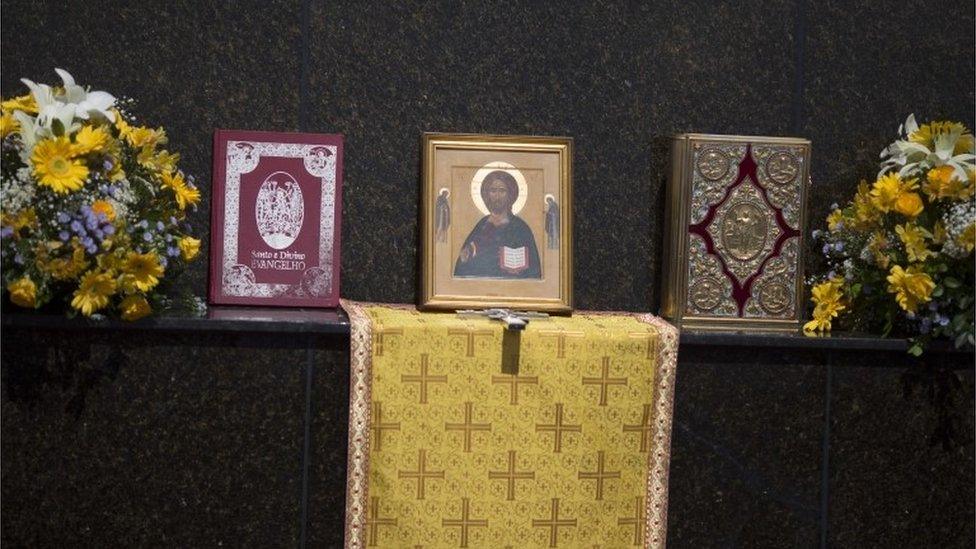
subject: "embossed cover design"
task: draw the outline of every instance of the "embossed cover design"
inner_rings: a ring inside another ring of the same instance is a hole
[[[213,193],[209,295],[210,303],[316,307],[333,307],[338,304],[342,157],[342,135],[335,135],[216,130],[214,140]]]
[[[728,327],[774,329],[794,329],[798,326],[802,288],[802,240],[810,148],[809,141],[796,139],[685,134],[675,138],[672,153],[672,177],[668,191],[668,266],[665,278],[663,315],[693,327]]]

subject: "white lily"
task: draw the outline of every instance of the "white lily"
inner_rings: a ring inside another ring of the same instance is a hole
[[[907,118],[905,123],[899,127],[899,139],[881,151],[881,156],[883,160],[878,177],[897,169],[899,177],[919,170],[923,172],[936,167],[947,165],[952,167],[956,176],[964,180],[968,177],[966,169],[972,169],[976,155],[971,151],[953,156],[956,145],[962,134],[962,129],[955,129],[935,136],[932,150],[922,144],[909,141],[907,138],[919,128],[913,114]]]
[[[17,109],[12,114],[15,119],[19,122],[21,139],[24,144],[23,148],[20,152],[21,159],[24,163],[29,165],[29,160],[33,149],[38,139],[38,134],[42,132],[43,128],[38,122],[37,118]]]
[[[61,77],[64,84],[65,93],[63,97],[65,102],[76,105],[75,116],[82,119],[87,119],[93,114],[101,116],[112,122],[115,121],[114,114],[111,110],[117,98],[106,92],[102,91],[87,91],[82,87],[76,84],[71,74],[61,68],[55,68],[56,73]]]

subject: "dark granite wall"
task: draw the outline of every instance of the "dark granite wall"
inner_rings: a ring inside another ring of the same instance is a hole
[[[576,301],[579,308],[653,310],[658,302],[667,137],[681,131],[803,136],[814,141],[811,219],[817,224],[832,202],[845,200],[859,179],[875,175],[877,155],[907,114],[974,122],[974,4],[964,1],[580,2],[481,2],[155,1],[142,2],[1,0],[0,91],[6,96],[24,92],[19,77],[54,83],[54,67],[66,68],[82,83],[136,99],[143,122],[165,127],[186,171],[198,176],[205,200],[191,220],[207,236],[212,130],[216,127],[344,133],[347,145],[344,202],[343,290],[347,298],[409,302],[415,297],[420,133],[427,131],[568,135],[575,138]],[[69,356],[93,343],[84,337],[4,331],[2,422],[2,541],[12,546],[283,545],[334,546],[341,532],[347,355],[342,340],[296,342],[277,349],[269,338],[180,338],[146,334],[97,340],[91,360]],[[677,386],[669,542],[673,547],[902,546],[973,547],[973,442],[948,452],[925,443],[937,424],[933,406],[900,397],[903,365],[864,366],[892,358],[853,354],[836,363],[823,354],[766,352],[761,354],[709,349],[683,352]],[[76,398],[79,364],[104,365],[113,348],[121,348],[127,363],[96,376],[83,404]],[[51,373],[40,393],[36,379],[11,379],[10,371],[28,372],[34,352],[50,353],[50,364],[68,364],[68,373]],[[965,373],[960,408],[973,430],[972,373]],[[198,261],[185,283],[199,295],[205,293],[206,265]],[[303,453],[303,428],[311,428],[311,452]]]

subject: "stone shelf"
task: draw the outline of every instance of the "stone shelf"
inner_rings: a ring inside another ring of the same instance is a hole
[[[267,333],[317,335],[348,335],[350,330],[349,319],[343,309],[282,309],[254,307],[211,306],[205,315],[196,316],[185,313],[166,314],[148,317],[135,322],[108,319],[96,320],[81,318],[69,318],[56,314],[13,312],[5,312],[2,317],[2,327],[18,329],[33,328],[53,330],[65,330],[174,333],[193,332],[214,334],[227,333]],[[908,340],[897,338],[883,338],[867,334],[840,332],[820,337],[809,337],[800,332],[755,332],[707,331],[686,329],[681,332],[681,347],[739,347],[773,349],[904,352],[908,347]],[[931,352],[972,352],[972,350],[956,350],[947,342],[937,342],[930,347]]]
[[[206,314],[198,316],[186,313],[151,316],[132,322],[113,319],[94,320],[80,317],[70,318],[61,315],[12,312],[3,314],[2,323],[3,328],[33,328],[55,330],[105,331],[174,333],[189,332],[214,334],[227,333],[269,333],[292,334],[344,335],[349,333],[349,321],[343,309],[281,309],[254,307],[215,307],[209,307]]]

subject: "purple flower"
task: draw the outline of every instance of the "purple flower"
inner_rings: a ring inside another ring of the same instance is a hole
[[[842,252],[844,249],[844,243],[842,242],[836,242],[834,245],[834,249],[839,252]]]
[[[148,232],[147,232],[143,234],[143,240],[148,243],[152,241],[152,234]]]
[[[105,224],[107,225],[103,226],[102,231],[105,235],[109,235],[109,236],[114,234],[116,230],[114,226],[110,224]]]
[[[92,210],[91,210],[90,206],[86,204],[81,206],[80,211],[82,214],[86,216],[91,213]]]
[[[822,253],[825,255],[828,255],[830,251],[831,247],[830,244],[825,244],[822,249]]]
[[[13,228],[8,226],[3,226],[0,230],[0,238],[6,238],[11,236],[14,232]]]
[[[165,225],[161,222],[163,221],[157,221],[156,227],[158,231],[163,231],[165,227]]]
[[[137,227],[145,229],[148,228],[148,221],[146,220],[141,220],[140,222],[136,224]]]
[[[15,263],[19,265],[23,265],[24,261],[23,257],[20,253],[16,253],[13,259]]]
[[[948,325],[950,321],[948,317],[943,315],[938,315],[937,318],[937,322],[940,326],[944,326]]]
[[[78,234],[84,234],[85,230],[81,223],[77,220],[73,220],[70,225],[72,231]]]
[[[99,223],[99,219],[97,215],[93,213],[90,213],[85,215],[85,225],[88,230],[94,230],[98,228]]]
[[[179,248],[171,246],[167,248],[167,255],[172,257],[176,257],[180,255],[180,250]]]
[[[110,159],[106,159],[103,163],[103,167],[105,171],[107,171],[111,170],[114,164],[113,163]]]
[[[57,214],[57,219],[59,223],[64,224],[68,223],[71,219],[71,217],[65,213],[61,212]]]
[[[163,257],[159,257],[159,262],[161,266],[165,269],[167,267],[168,263],[168,261],[166,257],[165,256]]]
[[[837,275],[835,271],[834,270],[830,270],[827,275],[828,279],[832,279],[836,277]]]
[[[171,242],[173,238],[174,237],[170,234],[166,234],[165,237],[165,241],[167,242]]]
[[[70,238],[70,233],[67,231],[63,231],[63,230],[59,232],[59,238],[60,240],[65,242],[69,240]]]
[[[931,329],[932,321],[928,318],[923,318],[920,324],[919,329],[920,333],[925,334],[929,333]]]
[[[811,234],[814,239],[818,238],[821,236],[822,232],[820,229],[815,229],[817,230],[813,230]]]
[[[104,234],[102,230],[98,229],[97,228],[94,232],[94,237],[100,241],[103,240],[105,235]]]

